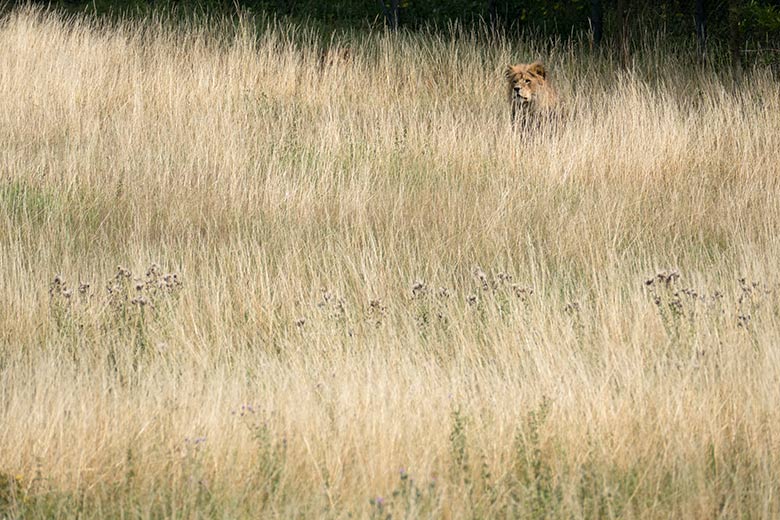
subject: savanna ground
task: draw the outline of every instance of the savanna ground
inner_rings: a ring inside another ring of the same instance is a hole
[[[698,68],[690,54],[666,48],[662,37],[648,38],[626,70],[583,45],[471,33],[365,34],[350,39],[351,60],[320,67],[321,43],[313,33],[277,24],[258,31],[250,20],[181,24],[150,19],[109,25],[22,9],[2,20],[0,37],[0,515],[15,518],[301,517],[450,518],[774,518],[780,515],[780,131],[780,88],[767,70],[747,69],[740,79],[720,67]],[[506,64],[543,57],[567,107],[563,125],[525,134],[511,131],[502,73]]]

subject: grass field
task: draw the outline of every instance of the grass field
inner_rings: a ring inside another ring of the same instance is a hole
[[[21,9],[0,22],[0,516],[14,518],[302,517],[309,518],[778,518],[780,510],[780,221],[780,87],[767,70],[751,69],[737,82],[728,70],[695,67],[691,58],[650,39],[627,71],[583,46],[474,34],[366,34],[328,43],[350,49],[350,59],[321,65],[322,46],[315,34],[276,23],[257,31],[252,22],[179,24],[150,20],[109,25]],[[511,131],[502,73],[508,63],[543,58],[564,102],[564,123],[525,133]]]

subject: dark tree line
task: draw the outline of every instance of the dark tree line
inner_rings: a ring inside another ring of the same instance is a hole
[[[642,31],[662,29],[672,38],[693,40],[701,60],[707,61],[712,43],[716,43],[718,49],[728,49],[731,60],[738,67],[749,48],[758,47],[780,62],[780,0],[660,0],[656,1],[630,0],[333,0],[326,2],[315,0],[238,0],[241,5],[254,9],[260,9],[295,17],[307,17],[338,24],[382,23],[390,30],[436,25],[441,27],[454,20],[466,24],[485,23],[510,35],[516,31],[532,30],[545,35],[567,36],[575,33],[588,31],[593,47],[606,47],[615,52],[624,63],[630,59],[632,43]]]
[[[337,29],[382,25],[391,30],[405,29],[412,30],[422,27],[443,27],[455,20],[462,24],[484,24],[508,34],[531,30],[539,34],[565,36],[587,32],[594,47],[605,47],[615,52],[623,61],[630,58],[632,43],[642,31],[662,29],[670,38],[687,39],[694,42],[702,60],[707,60],[714,43],[718,49],[726,49],[735,64],[739,64],[748,52],[773,53],[774,59],[780,62],[780,0],[423,0],[101,0],[31,0],[35,3],[51,4],[105,11],[129,11],[174,6],[179,9],[233,10],[237,8],[321,24],[324,28]]]

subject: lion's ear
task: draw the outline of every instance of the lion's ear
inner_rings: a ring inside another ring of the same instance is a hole
[[[510,82],[514,73],[514,68],[512,65],[508,65],[505,69],[504,74],[505,78]]]
[[[542,63],[537,61],[533,63],[529,66],[529,72],[530,72],[542,78],[542,79],[546,79],[546,71],[545,67]]]

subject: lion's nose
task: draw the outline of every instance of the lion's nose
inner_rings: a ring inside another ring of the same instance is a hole
[[[517,94],[519,94],[521,90],[522,89],[518,86],[515,86],[514,88],[514,92]]]

